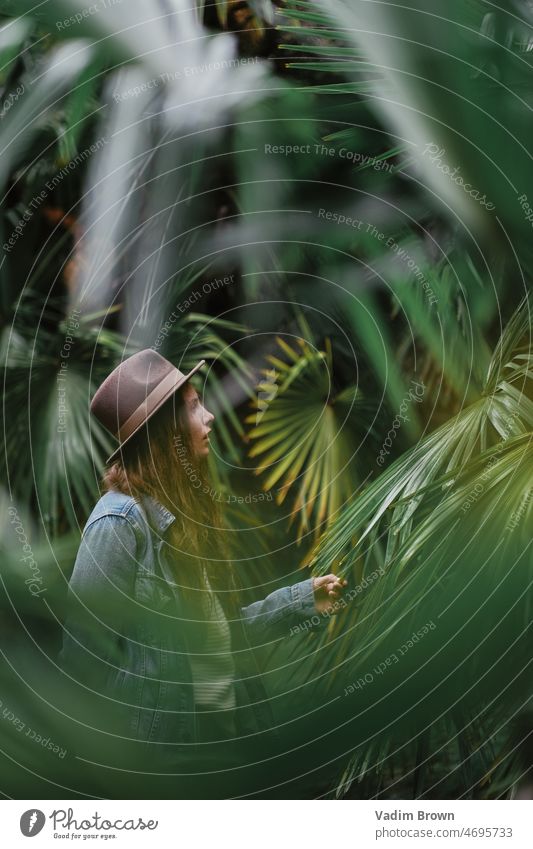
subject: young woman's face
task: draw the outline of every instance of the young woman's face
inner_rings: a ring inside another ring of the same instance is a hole
[[[202,404],[197,392],[191,384],[187,383],[183,389],[183,397],[193,451],[198,457],[207,456],[209,452],[209,442],[208,435],[211,429],[210,426],[214,419],[214,415],[207,410]]]

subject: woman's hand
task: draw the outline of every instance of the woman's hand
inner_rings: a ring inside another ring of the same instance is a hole
[[[347,580],[339,578],[333,574],[313,578],[313,584],[315,604],[318,613],[325,614],[335,613],[337,607],[334,603],[340,596],[343,588],[347,585]]]

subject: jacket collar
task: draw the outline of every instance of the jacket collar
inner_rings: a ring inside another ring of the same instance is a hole
[[[144,495],[142,499],[142,504],[151,523],[162,535],[166,530],[177,518],[158,501],[150,495]]]

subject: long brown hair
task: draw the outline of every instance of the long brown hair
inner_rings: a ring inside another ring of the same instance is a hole
[[[182,387],[163,406],[123,448],[117,459],[105,471],[102,480],[103,491],[115,490],[137,498],[142,505],[143,496],[150,495],[177,517],[166,531],[164,538],[169,545],[168,553],[176,582],[184,599],[194,610],[200,602],[201,590],[206,589],[202,571],[204,567],[212,589],[221,592],[221,601],[231,608],[237,602],[232,591],[235,585],[228,554],[227,535],[224,531],[222,514],[209,480],[207,458],[197,458],[193,453]]]

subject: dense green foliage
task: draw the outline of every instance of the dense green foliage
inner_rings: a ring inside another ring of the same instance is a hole
[[[474,0],[377,4],[353,0],[253,2],[243,18],[233,2],[197,3],[196,13],[177,0],[123,0],[89,14],[79,0],[52,0],[34,7],[25,0],[0,0],[2,255],[0,278],[2,331],[4,504],[15,509],[39,564],[48,603],[28,592],[12,513],[3,517],[3,678],[16,714],[49,725],[52,739],[66,734],[53,701],[63,685],[46,659],[57,646],[65,589],[82,525],[97,497],[100,472],[113,443],[87,410],[90,397],[103,378],[127,354],[151,345],[184,370],[205,357],[205,397],[217,415],[211,475],[224,499],[234,554],[263,585],[296,579],[297,569],[311,563],[315,574],[337,571],[349,579],[353,597],[319,634],[312,626],[264,656],[280,721],[293,723],[298,754],[287,793],[495,797],[512,794],[530,763],[522,741],[528,727],[533,511],[532,487],[533,369],[531,307],[533,172],[530,162],[532,9],[518,0],[503,11]],[[6,723],[0,727],[4,791],[43,799],[81,785],[65,766],[64,776]],[[435,625],[395,662],[390,659],[427,622]],[[272,500],[245,500],[262,489]]]

